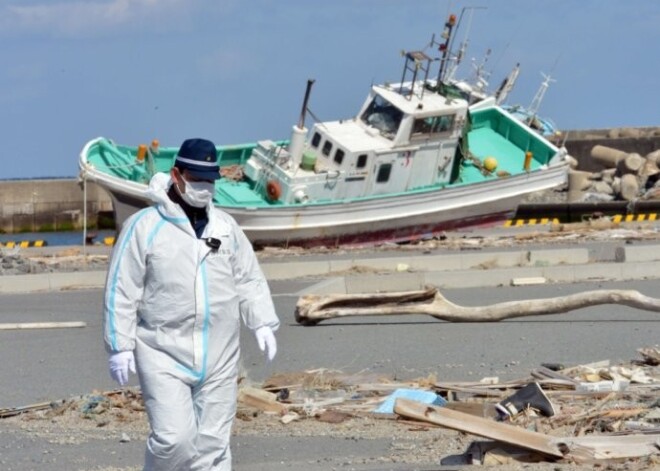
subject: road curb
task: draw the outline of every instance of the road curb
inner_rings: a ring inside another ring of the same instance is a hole
[[[660,246],[626,247],[619,252],[615,262],[593,263],[589,261],[589,250],[580,248],[468,253],[432,255],[419,255],[373,258],[360,258],[307,261],[290,261],[260,264],[263,271],[269,281],[319,277],[327,279],[300,293],[311,294],[374,292],[416,290],[431,285],[441,288],[458,288],[504,286],[523,284],[525,278],[544,279],[548,282],[565,283],[580,281],[603,281],[660,278],[660,264],[654,259],[660,259]],[[106,271],[80,271],[7,276],[0,276],[0,294],[23,293],[102,288],[105,283]]]

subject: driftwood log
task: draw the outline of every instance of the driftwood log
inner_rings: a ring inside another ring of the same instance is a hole
[[[507,319],[527,316],[557,314],[595,305],[608,304],[618,304],[654,312],[660,312],[660,299],[649,297],[635,290],[600,290],[588,291],[560,297],[503,302],[485,306],[469,307],[457,305],[449,301],[434,287],[424,290],[403,292],[345,295],[307,295],[300,298],[296,307],[295,318],[298,323],[305,325],[314,325],[324,320],[343,317],[399,315],[428,315],[441,320],[452,322],[495,322]]]

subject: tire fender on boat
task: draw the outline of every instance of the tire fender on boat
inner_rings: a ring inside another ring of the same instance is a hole
[[[268,196],[270,200],[276,201],[280,198],[281,194],[281,187],[279,183],[275,180],[268,180],[266,187],[266,191]]]

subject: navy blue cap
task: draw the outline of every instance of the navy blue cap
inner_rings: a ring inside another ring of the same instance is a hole
[[[181,170],[187,170],[193,177],[204,180],[215,180],[220,178],[217,151],[214,143],[208,140],[199,138],[185,140],[181,146],[175,160],[174,166]]]

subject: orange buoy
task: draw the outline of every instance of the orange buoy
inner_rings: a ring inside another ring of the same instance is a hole
[[[525,154],[524,165],[524,167],[523,167],[525,171],[530,171],[532,158],[533,158],[533,153],[529,151],[528,150]]]
[[[269,199],[275,201],[279,199],[281,195],[281,187],[279,183],[275,180],[268,180],[266,187],[266,192]]]

